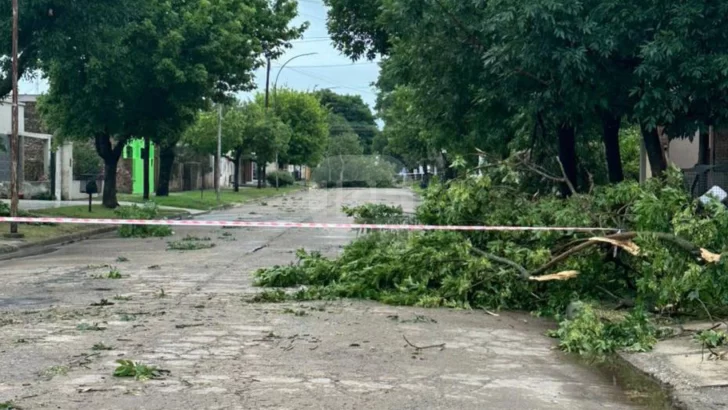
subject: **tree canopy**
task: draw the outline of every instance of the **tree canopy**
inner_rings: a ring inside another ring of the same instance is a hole
[[[327,89],[316,92],[321,104],[333,113],[343,117],[358,136],[366,154],[371,153],[374,138],[379,134],[379,129],[376,123],[376,119],[370,108],[362,99],[360,95],[345,95],[339,94]]]
[[[659,174],[666,167],[657,129],[664,129],[671,138],[682,138],[726,121],[725,85],[728,72],[725,68],[726,5],[706,0],[672,1],[633,1],[619,0],[575,2],[563,0],[479,1],[434,0],[428,3],[415,0],[369,1],[330,0],[329,30],[338,48],[353,59],[382,57],[380,113],[385,119],[385,137],[378,140],[379,149],[394,136],[402,133],[402,124],[409,124],[411,135],[423,136],[433,151],[445,150],[472,162],[477,159],[476,148],[500,157],[525,148],[559,175],[559,165],[554,159],[557,155],[571,183],[584,187],[594,166],[582,153],[593,148],[593,142],[601,141],[611,183],[623,179],[620,137],[622,126],[640,125],[654,174]],[[407,89],[409,110],[395,111],[391,94],[401,93]],[[426,161],[427,152],[416,154]],[[411,146],[402,151],[416,152]]]
[[[192,123],[197,112],[208,107],[211,101],[226,101],[231,93],[253,88],[252,71],[263,64],[262,53],[274,54],[284,48],[289,40],[299,36],[304,27],[287,27],[296,12],[296,2],[280,0],[270,3],[266,0],[211,0],[203,2],[173,1],[144,1],[128,13],[126,24],[104,25],[91,37],[55,51],[53,58],[43,62],[43,73],[50,81],[50,91],[44,103],[44,113],[59,137],[85,139],[91,136],[95,137],[97,150],[106,163],[107,178],[104,191],[104,205],[111,207],[116,206],[115,176],[116,164],[126,142],[132,137],[149,137],[171,151],[184,130]],[[167,163],[161,166],[171,168],[174,153],[162,157]]]
[[[309,93],[282,88],[274,90],[271,100],[271,112],[290,127],[292,134],[286,150],[279,153],[279,162],[283,164],[316,166],[320,161],[327,142],[329,132],[327,120],[327,112],[321,105],[316,97]],[[259,104],[264,104],[264,99],[263,95],[258,95],[257,100]]]

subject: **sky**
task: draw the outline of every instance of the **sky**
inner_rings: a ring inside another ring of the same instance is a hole
[[[370,85],[378,79],[379,67],[376,62],[360,61],[354,63],[335,49],[328,35],[326,24],[327,9],[321,0],[299,0],[299,16],[291,23],[297,25],[309,21],[309,28],[302,39],[293,41],[293,47],[277,60],[272,63],[271,76],[271,89],[276,77],[280,73],[278,87],[286,87],[303,91],[327,88],[340,94],[359,94],[365,102],[373,108],[376,100],[375,90]],[[46,92],[48,88],[47,83],[42,80],[31,81],[24,79],[20,82],[20,94],[40,94]],[[264,92],[266,69],[262,68],[255,72],[258,89],[250,93],[240,93],[239,98],[248,99],[257,92]],[[280,67],[291,58],[308,53],[317,53],[314,55],[301,57],[291,62],[280,72]]]

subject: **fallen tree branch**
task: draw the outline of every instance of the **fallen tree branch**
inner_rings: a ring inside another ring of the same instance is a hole
[[[607,239],[606,243],[615,244],[611,241],[629,241],[634,239],[641,235],[652,235],[661,240],[670,242],[685,251],[698,258],[710,263],[716,263],[720,259],[716,260],[715,255],[684,239],[678,237],[672,234],[660,232],[625,232],[606,236],[602,239]],[[556,256],[543,266],[532,272],[528,276],[539,276],[549,269],[573,255],[585,250],[597,244],[604,243],[604,240],[599,241],[591,238],[585,242],[571,248]]]
[[[421,347],[413,344],[403,335],[404,340],[406,341],[408,345],[414,348],[419,351],[419,350],[423,350],[433,348],[444,348],[446,344],[444,343],[435,345],[425,346]]]
[[[472,247],[472,250],[487,259],[503,264],[507,265],[514,268],[519,271],[522,279],[527,280],[532,276],[528,271],[528,270],[516,262],[506,258],[500,257],[484,251],[480,249]]]
[[[579,271],[571,270],[570,271],[566,271],[548,275],[538,276],[531,276],[528,280],[540,282],[557,281],[563,281],[570,280],[575,278],[579,275]]]
[[[556,159],[558,162],[563,176],[563,180],[566,184],[573,196],[577,194],[575,187],[569,178],[566,172],[560,157],[557,156]]]

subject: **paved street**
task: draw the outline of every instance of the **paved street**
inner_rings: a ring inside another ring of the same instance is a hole
[[[0,403],[9,400],[26,409],[451,409],[625,409],[633,406],[611,380],[552,349],[554,341],[543,335],[549,324],[527,314],[501,314],[498,318],[479,311],[430,310],[389,306],[359,301],[265,304],[247,302],[259,289],[253,287],[251,274],[256,268],[292,262],[299,247],[334,255],[356,234],[348,231],[273,229],[268,230],[187,228],[177,230],[174,239],[119,239],[112,235],[66,246],[41,256],[2,262],[0,297]],[[202,216],[209,219],[338,222],[348,221],[340,211],[342,205],[373,201],[402,204],[407,211],[414,208],[414,198],[405,190],[311,190]],[[111,377],[118,359],[138,360],[171,372],[163,379],[145,382]],[[168,241],[188,236],[210,237],[216,245],[213,249],[182,252],[165,250]],[[110,270],[105,264],[117,266],[123,279],[94,279]],[[416,351],[403,340],[403,336],[420,346],[445,343],[445,348]],[[113,306],[90,306],[106,298]],[[91,350],[99,342],[112,350]]]

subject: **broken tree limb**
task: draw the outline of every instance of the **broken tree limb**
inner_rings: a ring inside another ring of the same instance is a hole
[[[603,243],[607,243],[619,246],[626,250],[622,245],[626,246],[634,251],[639,251],[639,247],[631,241],[641,235],[651,235],[659,239],[673,244],[692,255],[709,263],[716,263],[720,261],[720,255],[707,251],[688,241],[672,234],[660,232],[624,232],[606,236],[600,240],[590,239],[571,248],[556,256],[543,266],[532,272],[529,276],[537,276],[541,275],[549,269],[573,255],[585,250],[596,244]]]
[[[404,340],[406,341],[408,345],[414,348],[419,351],[419,350],[423,350],[433,348],[443,348],[447,345],[445,343],[434,345],[425,346],[421,347],[413,344],[403,335]]]
[[[613,239],[602,237],[595,237],[588,240],[594,242],[598,242],[610,244],[614,246],[622,249],[634,256],[638,256],[640,252],[640,248],[633,242],[629,240],[621,240]]]
[[[533,276],[529,278],[532,281],[542,282],[555,281],[563,281],[570,280],[575,278],[579,275],[579,271],[570,270],[572,271],[565,271],[554,274],[539,276]]]
[[[472,250],[476,253],[492,261],[507,265],[514,268],[519,271],[521,277],[526,280],[533,276],[524,267],[512,260],[494,255],[477,248],[472,247]]]
[[[558,161],[561,171],[563,175],[563,179],[570,191],[571,191],[572,195],[576,195],[577,193],[575,188],[573,184],[570,179],[569,179],[563,164],[560,158],[557,155],[556,160]]]

